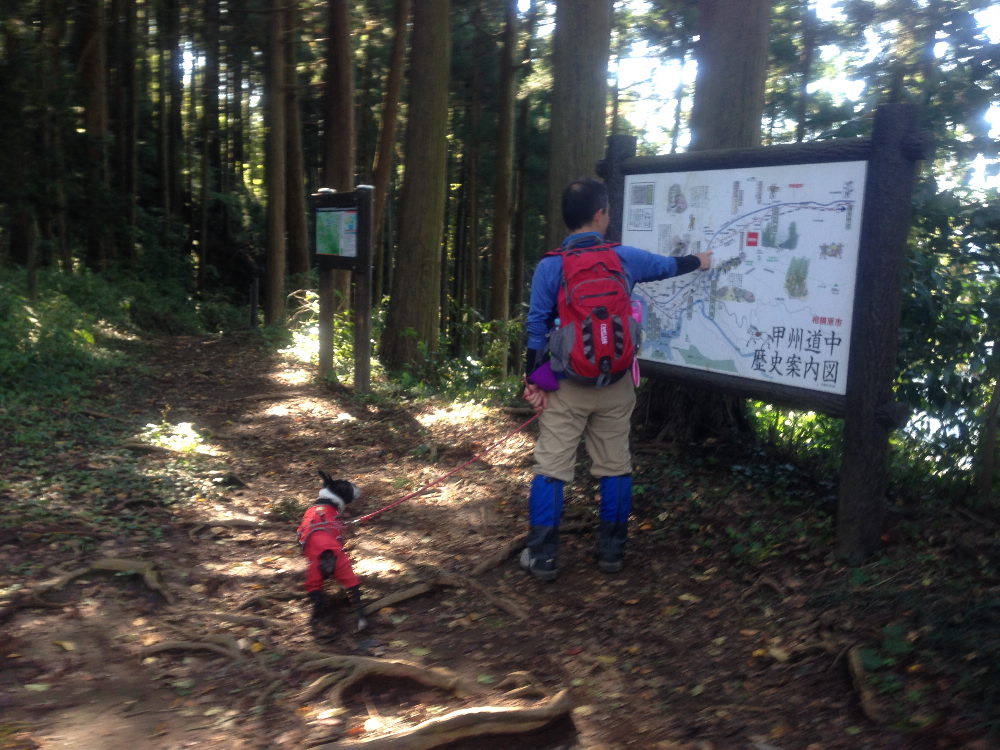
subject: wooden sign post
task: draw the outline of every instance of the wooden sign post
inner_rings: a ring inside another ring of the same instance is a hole
[[[333,275],[335,270],[351,270],[354,284],[354,387],[359,392],[370,392],[371,356],[372,227],[373,201],[374,190],[370,185],[360,185],[353,192],[339,193],[325,188],[312,195],[313,248],[319,270],[319,375],[325,379],[332,371],[333,332],[332,323],[335,306]]]

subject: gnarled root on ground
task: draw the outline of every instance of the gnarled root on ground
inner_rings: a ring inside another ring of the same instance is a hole
[[[542,706],[526,708],[485,706],[461,709],[440,717],[428,720],[414,727],[388,736],[356,741],[339,742],[320,746],[329,750],[336,748],[365,748],[369,750],[424,750],[437,747],[459,740],[498,734],[519,734],[537,730],[558,718],[569,713],[571,708],[568,691],[562,690]]]
[[[38,597],[48,592],[60,589],[75,579],[95,571],[104,572],[130,573],[142,576],[146,586],[162,595],[168,603],[172,603],[174,599],[164,584],[154,563],[140,560],[113,558],[101,558],[83,567],[76,568],[17,592],[15,596],[0,608],[0,623],[5,622],[18,610],[35,606],[47,606]]]
[[[305,671],[316,671],[322,669],[334,670],[310,683],[295,699],[297,703],[306,703],[330,688],[334,690],[329,702],[339,706],[343,705],[343,696],[346,690],[369,677],[390,677],[411,679],[426,686],[448,691],[461,698],[470,697],[478,692],[477,687],[462,677],[449,670],[439,667],[430,668],[399,660],[387,660],[368,657],[345,655],[325,656],[303,663],[300,668]]]

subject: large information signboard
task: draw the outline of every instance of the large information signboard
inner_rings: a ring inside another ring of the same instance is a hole
[[[621,242],[671,256],[714,250],[712,270],[635,287],[645,309],[645,337],[640,359],[780,385],[841,395],[846,392],[858,256],[867,161],[866,160],[625,175]]]

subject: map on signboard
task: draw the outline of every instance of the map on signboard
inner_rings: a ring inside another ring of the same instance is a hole
[[[712,270],[636,286],[635,297],[643,301],[645,325],[642,359],[836,394],[845,394],[866,165],[865,161],[855,161],[626,176],[621,242],[672,257],[714,250]]]
[[[334,208],[322,207],[317,209],[315,218],[316,244],[316,252],[321,255],[333,255],[349,257],[357,257],[357,230],[358,212],[356,208]]]

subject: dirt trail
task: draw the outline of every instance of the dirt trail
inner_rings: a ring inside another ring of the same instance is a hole
[[[434,489],[357,528],[348,544],[368,602],[424,584],[427,592],[378,611],[368,632],[355,636],[346,606],[320,631],[311,630],[300,588],[303,565],[293,538],[297,514],[318,490],[317,468],[354,481],[366,491],[355,515],[376,509],[448,472],[523,422],[527,415],[471,406],[378,406],[351,399],[347,390],[313,384],[301,366],[230,339],[181,337],[157,342],[149,360],[150,376],[115,388],[120,415],[92,415],[135,424],[188,422],[204,439],[201,456],[132,448],[101,449],[66,470],[88,472],[139,452],[138,469],[154,477],[182,470],[205,481],[207,487],[147,508],[141,495],[104,499],[104,513],[144,510],[145,523],[125,532],[92,526],[70,547],[53,532],[23,535],[0,545],[1,587],[33,586],[106,558],[153,562],[162,582],[161,591],[134,574],[90,570],[39,595],[10,613],[0,640],[0,748],[301,748],[325,739],[346,747],[469,706],[532,707],[567,689],[572,711],[534,733],[454,744],[455,748],[835,748],[924,746],[921,737],[899,735],[867,720],[844,657],[863,627],[842,611],[814,607],[809,596],[844,574],[808,538],[759,565],[733,561],[728,546],[707,543],[729,519],[748,512],[754,501],[727,472],[698,474],[659,447],[637,446],[637,519],[624,573],[600,575],[592,559],[595,501],[583,464],[569,496],[559,581],[549,586],[527,578],[509,555],[525,523],[523,499],[530,471],[533,425]],[[321,656],[368,656],[449,670],[467,690],[447,690],[400,677],[375,677],[350,686],[340,707],[332,690],[303,699],[304,689],[333,668],[317,665]],[[28,560],[45,564],[31,579],[19,583],[11,573]]]

